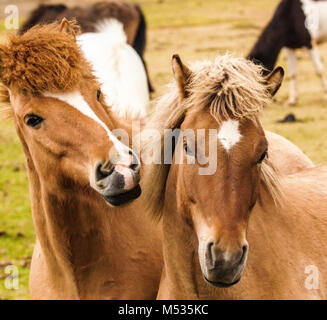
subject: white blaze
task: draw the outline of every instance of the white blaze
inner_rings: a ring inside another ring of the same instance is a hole
[[[223,122],[220,129],[218,134],[218,138],[220,142],[227,152],[236,144],[239,142],[242,136],[240,133],[239,128],[239,122],[235,120],[228,120]]]
[[[122,152],[128,148],[120,142],[112,133],[107,127],[97,116],[86,101],[79,91],[75,91],[68,93],[45,93],[44,96],[57,99],[64,102],[73,107],[81,113],[86,116],[90,118],[96,122],[101,125],[106,132],[109,138],[114,144],[117,151]]]

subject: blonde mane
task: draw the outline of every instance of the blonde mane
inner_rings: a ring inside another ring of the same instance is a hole
[[[9,35],[7,44],[0,45],[0,105],[2,109],[1,115],[6,116],[10,115],[10,105],[8,89],[13,88],[26,95],[39,95],[45,92],[66,92],[74,89],[78,87],[82,79],[91,78],[91,69],[87,61],[84,59],[80,49],[75,40],[75,35],[74,30],[78,29],[77,25],[73,22],[69,22],[71,32],[64,31],[59,23],[53,23],[48,25],[36,26],[32,28],[22,35],[17,35],[13,34]]]
[[[262,110],[272,99],[262,75],[262,67],[242,58],[236,58],[225,55],[217,58],[213,61],[201,61],[193,63],[190,67],[192,74],[186,88],[187,96],[181,103],[176,82],[169,83],[169,92],[157,101],[155,110],[145,129],[155,128],[161,132],[161,139],[162,155],[164,146],[163,139],[164,129],[172,129],[179,128],[187,112],[199,112],[206,108],[218,122],[229,119],[247,119],[253,121],[257,126],[260,122],[258,118]],[[165,199],[166,180],[170,169],[170,164],[152,164],[142,182],[142,187],[147,209],[151,216],[157,220],[161,218]],[[261,185],[269,194],[277,206],[282,198],[278,173],[269,160],[265,159],[261,166]],[[152,139],[144,142],[143,149],[152,149],[159,141]]]

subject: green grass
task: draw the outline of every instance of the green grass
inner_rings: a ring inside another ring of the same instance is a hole
[[[173,53],[179,53],[184,61],[191,61],[197,59],[211,58],[229,51],[240,56],[245,56],[253,45],[262,28],[269,20],[279,0],[134,0],[143,6],[149,27],[146,57],[152,80],[156,90],[155,98],[165,92],[165,85],[172,77],[170,60]],[[21,148],[12,121],[0,121],[0,232],[5,231],[6,235],[0,237],[0,263],[7,262],[19,267],[20,290],[9,290],[4,287],[5,276],[4,267],[0,267],[0,299],[28,299],[28,264],[33,249],[34,235],[28,190],[28,182]],[[300,97],[298,106],[290,108],[285,106],[289,82],[287,77],[273,104],[268,107],[263,117],[264,127],[281,134],[295,143],[317,164],[327,164],[327,132],[326,128],[327,106],[324,102],[319,80],[315,77],[313,69],[305,51],[299,51],[299,85]],[[302,121],[294,124],[280,124],[275,122],[283,118],[288,112],[293,112]],[[327,56],[327,44],[320,47],[321,56]],[[278,63],[285,67],[287,75],[287,66],[282,54]],[[20,1],[24,6],[24,11],[28,12],[27,7],[28,1]],[[0,42],[5,38],[5,33],[0,34]],[[3,21],[0,20],[0,31],[3,30]]]
[[[28,278],[28,265],[32,252],[34,240],[34,232],[32,223],[28,188],[27,173],[24,164],[24,159],[18,139],[16,135],[12,121],[1,121],[0,140],[0,232],[6,232],[0,238],[0,269],[0,298],[13,299],[19,299],[28,298],[27,290]],[[5,268],[4,263],[16,265],[19,269],[20,290],[9,290],[4,287]]]

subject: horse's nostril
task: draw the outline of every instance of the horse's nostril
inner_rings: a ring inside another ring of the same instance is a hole
[[[245,244],[242,248],[242,252],[241,261],[243,260],[246,255],[248,250],[248,246],[246,245]]]
[[[132,163],[132,166],[131,164],[130,169],[134,171],[138,171],[140,166],[139,165],[138,163]]]
[[[212,248],[214,244],[213,242],[209,242],[207,245],[207,253],[209,261],[213,262],[212,261],[213,257],[212,256]]]
[[[140,169],[140,165],[139,160],[135,154],[131,151],[129,151],[129,155],[133,156],[132,157],[132,162],[130,166],[130,169],[135,172],[138,172]]]
[[[104,168],[104,164],[103,163],[99,163],[96,167],[95,173],[95,177],[96,181],[97,182],[102,180],[109,176],[113,171],[113,168]],[[99,187],[101,187],[100,184]]]

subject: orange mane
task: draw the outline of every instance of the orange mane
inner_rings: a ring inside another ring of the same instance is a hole
[[[72,90],[77,87],[82,79],[87,77],[91,78],[91,71],[90,67],[84,58],[79,47],[76,42],[74,34],[61,31],[61,27],[59,23],[54,23],[49,25],[34,27],[21,36],[15,35],[9,36],[8,44],[4,45],[0,45],[0,81],[7,88],[12,87],[26,94],[38,95],[44,92],[64,92]],[[73,30],[77,28],[75,22],[69,24]]]

